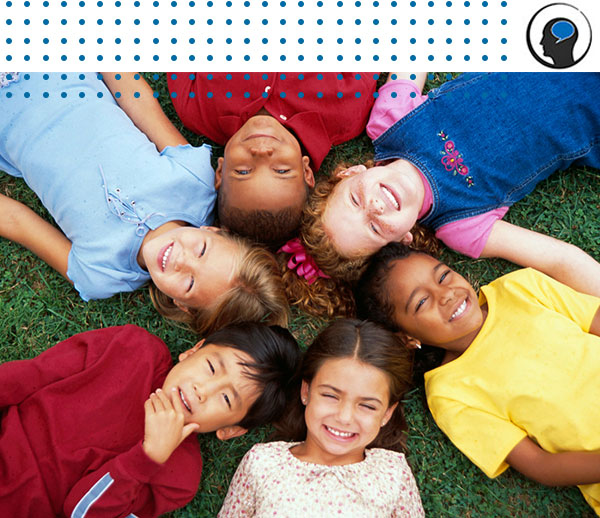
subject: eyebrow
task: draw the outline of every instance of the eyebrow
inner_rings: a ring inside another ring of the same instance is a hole
[[[234,402],[236,406],[240,406],[240,403],[239,403],[241,399],[239,394],[233,385],[233,384],[229,383],[233,396]],[[224,371],[225,374],[227,374],[227,369],[222,357],[219,353],[216,353],[215,355],[220,368]],[[232,406],[230,403],[230,410]]]
[[[344,394],[344,392],[337,388],[331,385],[327,384],[321,384],[317,387],[322,388],[327,388],[333,391],[338,394]],[[359,399],[362,401],[374,401],[383,404],[378,398],[374,397],[360,397]]]
[[[416,293],[420,288],[420,286],[417,286],[417,287],[413,289],[407,300],[407,302],[405,306],[405,313],[408,313],[408,309],[411,302]],[[432,272],[435,274],[439,268],[444,267],[444,263],[439,262],[433,269]]]

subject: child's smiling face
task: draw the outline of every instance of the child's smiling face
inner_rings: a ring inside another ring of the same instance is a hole
[[[412,241],[411,229],[416,222],[422,201],[420,195],[422,183],[417,173],[411,169],[410,164],[400,171],[388,165],[367,169],[363,166],[354,166],[338,174],[343,178],[335,187],[329,196],[326,209],[323,215],[323,226],[338,252],[344,257],[351,258],[371,255],[388,243],[394,241],[402,242],[407,244]]]
[[[175,303],[183,307],[198,307],[207,308],[221,295],[233,286],[235,273],[238,269],[241,252],[238,245],[212,227],[199,228],[184,226],[163,233],[145,242],[141,250],[145,265],[156,287],[175,301]]]
[[[473,340],[481,328],[485,317],[478,303],[478,296],[468,281],[447,266],[427,254],[414,253],[405,258],[396,260],[389,271],[385,286],[390,301],[394,308],[394,316],[395,324],[411,336],[426,344],[443,348],[452,351],[463,351]]]
[[[227,433],[235,433],[230,437],[246,432],[237,425],[245,416],[259,394],[257,384],[247,377],[247,369],[242,363],[251,364],[254,360],[247,354],[242,351],[229,347],[213,344],[202,346],[203,342],[199,342],[195,347],[179,355],[180,362],[169,371],[162,388],[168,398],[179,398],[184,407],[184,424],[195,423],[199,425],[198,433],[217,431],[217,436],[222,439],[230,436],[221,436],[220,429],[227,429]]]
[[[319,464],[338,465],[354,463],[363,460],[365,447],[377,437],[381,428],[390,418],[397,404],[389,406],[389,382],[386,374],[382,371],[352,358],[328,359],[319,369],[310,383],[303,381],[301,395],[306,404],[305,417],[307,427],[306,450],[305,460]]]

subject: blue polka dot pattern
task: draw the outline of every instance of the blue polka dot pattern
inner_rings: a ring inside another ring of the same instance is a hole
[[[332,70],[354,66],[396,69],[406,66],[416,69],[440,62],[456,61],[496,67],[510,61],[517,38],[510,39],[508,34],[511,18],[518,8],[515,2],[484,0],[434,0],[401,2],[394,0],[335,0],[327,4],[321,0],[310,2],[303,0],[230,0],[219,2],[212,0],[96,0],[47,0],[37,3],[41,17],[31,15],[34,4],[29,0],[0,0],[3,7],[0,28],[0,62],[13,69],[48,69],[58,66],[85,67],[118,65],[121,69],[167,68],[171,66],[204,66],[216,69],[260,69],[278,64],[290,69],[299,68]]]

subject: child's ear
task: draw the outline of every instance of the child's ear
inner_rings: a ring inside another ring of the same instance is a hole
[[[415,338],[411,337],[405,337],[406,343],[406,347],[411,350],[420,349],[421,349],[421,344],[419,340]]]
[[[231,439],[245,434],[249,430],[237,425],[232,426],[224,427],[218,429],[216,432],[216,435],[218,439],[223,441]]]
[[[407,232],[400,241],[402,244],[409,245],[413,240],[413,236],[411,232]]]
[[[399,403],[400,402],[396,402],[388,408],[384,414],[384,415],[381,426],[383,427],[384,426],[388,423],[392,416],[395,410]]]
[[[309,391],[309,385],[307,381],[306,380],[302,380],[301,388],[301,392],[300,394],[303,405],[306,405],[308,401]]]
[[[315,181],[314,174],[310,166],[310,159],[307,155],[302,157],[303,172],[304,180],[308,187],[312,189],[315,185]]]
[[[360,165],[355,165],[348,168],[338,173],[337,174],[338,177],[347,177],[351,176],[355,174],[358,174],[367,170],[366,166],[362,164],[358,164]]]
[[[178,358],[180,362],[184,360],[193,354],[200,349],[203,345],[205,341],[206,340],[202,339],[191,348],[181,353]]]
[[[186,313],[190,313],[188,312],[190,311],[188,307],[182,303],[174,299],[173,298],[173,302],[177,308]]]
[[[222,168],[224,160],[224,159],[225,158],[222,157],[218,158],[218,163],[217,167],[215,171],[215,181],[214,183],[215,189],[219,189],[220,186],[222,181]]]
[[[213,226],[208,226],[204,225],[206,226],[199,227],[205,230],[209,230],[210,231],[219,233],[222,232],[223,229],[219,227]]]

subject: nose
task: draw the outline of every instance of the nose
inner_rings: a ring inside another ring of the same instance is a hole
[[[370,200],[369,207],[369,213],[378,215],[383,213],[385,208],[383,202],[379,199],[375,197]]]
[[[340,423],[349,424],[352,420],[353,411],[353,407],[351,403],[341,401],[338,407],[337,419]]]
[[[250,152],[252,156],[260,157],[265,156],[269,156],[269,157],[273,155],[273,147],[265,144],[260,144],[253,146],[250,148]]]
[[[176,257],[174,263],[174,269],[177,271],[181,271],[186,267],[189,262],[189,253],[186,248],[182,247]]]
[[[453,301],[455,298],[454,290],[450,288],[444,287],[443,286],[439,295],[439,298],[441,305],[445,305]]]

